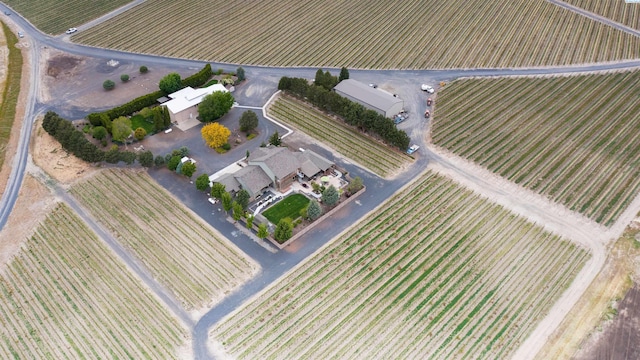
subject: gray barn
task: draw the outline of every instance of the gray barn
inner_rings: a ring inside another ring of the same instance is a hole
[[[404,106],[403,100],[392,95],[384,91],[376,89],[365,84],[352,79],[347,79],[342,81],[334,87],[334,91],[340,95],[360,104],[367,108],[375,111],[389,118],[393,118],[393,116],[399,113],[403,110]]]

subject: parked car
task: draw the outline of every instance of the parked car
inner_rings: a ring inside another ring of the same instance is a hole
[[[377,89],[378,85],[373,83],[370,83],[369,86],[375,89],[376,87]]]
[[[19,38],[23,38],[24,37],[24,33],[20,31],[19,33],[18,31],[18,34]]]
[[[209,202],[214,205],[218,202],[218,200],[214,198],[210,198],[212,197],[208,198],[208,202]]]
[[[426,84],[422,84],[421,86],[421,90],[426,91],[426,92],[431,94],[435,92],[434,88]]]
[[[74,33],[78,31],[77,28],[73,27],[71,28],[70,28],[64,33],[69,34],[70,34]]]
[[[420,147],[418,145],[414,144],[412,145],[411,145],[407,151],[407,154],[411,155],[412,154],[417,151]]]
[[[10,16],[12,14],[8,11],[6,11],[3,13],[7,16]]]

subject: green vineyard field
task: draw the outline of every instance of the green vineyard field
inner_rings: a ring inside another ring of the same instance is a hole
[[[406,155],[383,144],[365,135],[341,121],[337,120],[306,104],[290,97],[282,96],[268,108],[268,114],[278,120],[297,129],[327,145],[340,154],[365,167],[380,176],[384,177],[394,175],[411,162],[411,158]]]
[[[86,226],[70,208],[60,203],[36,229],[34,234],[25,244],[23,250],[0,272],[0,358],[5,359],[136,358],[179,359],[178,348],[183,347],[190,334],[168,312],[157,299]]]
[[[640,71],[614,74],[547,78],[468,79],[453,82],[439,93],[432,130],[432,137],[435,144],[445,148],[523,186],[546,196],[607,226],[612,224],[640,190]]]
[[[568,286],[590,256],[586,251],[487,201],[429,170],[323,249],[213,328],[210,339],[236,359],[312,358],[374,358],[427,359],[508,358]]]
[[[294,66],[409,69],[495,67],[524,67],[588,63],[637,58],[640,54],[640,39],[545,1],[513,0],[508,2],[475,0],[379,1],[297,1],[280,2],[276,7],[270,2],[247,3],[242,1],[215,2],[203,0],[148,0],[132,10],[73,37],[74,41],[94,46],[184,58],[244,64],[257,64],[279,66]]]
[[[131,252],[144,263],[158,281],[173,292],[187,310],[193,310],[208,306],[222,299],[225,295],[238,287],[257,273],[259,267],[233,244],[184,207],[167,192],[144,173],[122,170],[106,170],[88,180],[73,187],[71,193],[82,202],[101,223]]]

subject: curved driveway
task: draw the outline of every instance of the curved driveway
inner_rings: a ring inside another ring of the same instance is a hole
[[[202,217],[214,226],[262,265],[263,271],[255,278],[204,315],[193,327],[193,349],[196,358],[211,358],[207,346],[208,330],[213,324],[315,251],[330,239],[361,217],[420,173],[430,161],[446,164],[447,160],[433,154],[425,147],[426,156],[419,157],[415,164],[397,179],[383,180],[348,163],[341,162],[352,174],[362,176],[369,189],[355,202],[350,204],[333,217],[331,227],[320,225],[297,243],[296,249],[270,253],[237,232],[233,226],[213,211],[206,201],[198,201],[202,196],[192,187],[177,183],[170,172],[162,170],[150,170],[151,175]],[[14,204],[23,179],[28,153],[28,146],[33,120],[39,111],[50,108],[47,104],[36,104],[36,90],[39,82],[38,49],[42,46],[47,46],[76,55],[98,58],[137,62],[166,67],[197,70],[207,62],[130,53],[90,47],[70,43],[67,36],[51,37],[41,33],[18,14],[13,14],[10,19],[24,31],[31,48],[31,81],[33,85],[30,89],[17,151],[8,184],[0,200],[0,230],[4,225]],[[416,90],[421,82],[449,81],[460,77],[483,76],[511,76],[544,75],[614,70],[640,67],[640,59],[613,63],[522,69],[414,70],[350,70],[351,76],[365,82],[390,83],[405,92],[400,94],[409,104],[412,113],[420,114],[423,110],[422,95]],[[256,83],[264,83],[267,90],[258,94],[251,94],[240,91],[235,94],[240,105],[261,107],[276,89],[278,79],[283,76],[314,78],[317,68],[282,68],[245,66],[246,76]],[[163,299],[171,311],[184,320],[184,314],[167,299]],[[599,270],[601,259],[599,254],[590,269],[590,276]],[[234,70],[237,65],[212,63],[216,67],[229,71]],[[565,295],[576,300],[582,293],[580,288]],[[124,256],[123,261],[131,268],[137,266],[133,260]],[[536,329],[537,338],[533,341],[540,343],[546,334]],[[333,159],[331,154],[322,148],[311,146],[315,150]],[[456,169],[463,178],[470,176],[461,169]],[[425,145],[422,137],[413,136],[415,141]],[[87,218],[90,226],[94,228],[99,226]],[[0,3],[0,14],[8,8]],[[495,188],[497,192],[504,193],[504,189]],[[563,316],[567,309],[559,309]],[[414,116],[412,121],[420,121]],[[520,205],[530,207],[529,203]]]

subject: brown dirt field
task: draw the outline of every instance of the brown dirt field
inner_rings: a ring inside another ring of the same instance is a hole
[[[640,351],[640,340],[630,343],[631,347],[627,349],[627,344],[611,348],[612,341],[622,342],[623,339],[640,337],[640,299],[637,285],[627,295],[633,297],[634,301],[617,303],[632,286],[632,279],[640,275],[640,244],[633,238],[640,232],[638,228],[640,222],[637,218],[631,227],[625,232],[624,236],[612,244],[604,267],[579,301],[572,309],[541,352],[537,354],[536,359],[565,359],[569,358],[588,359],[626,359],[639,358],[638,355],[629,357],[617,357],[617,351],[629,350],[636,354]],[[619,315],[611,321],[612,309],[617,306]],[[624,305],[629,308],[623,310]],[[628,314],[623,317],[623,313]]]
[[[21,248],[25,240],[32,235],[33,231],[46,215],[54,206],[57,201],[48,189],[33,176],[27,175],[24,179],[17,201],[4,228],[0,233],[0,274],[4,270],[5,266],[8,262]]]
[[[111,107],[123,104],[136,97],[158,90],[158,84],[161,78],[173,70],[163,69],[150,67],[147,74],[139,74],[139,67],[146,64],[139,64],[120,62],[114,66],[109,65],[107,60],[71,55],[52,48],[42,48],[40,52],[40,65],[41,73],[47,75],[42,77],[38,97],[41,102],[64,107],[73,107],[84,109]],[[103,89],[102,84],[108,78],[116,83],[115,89],[108,91]],[[122,74],[127,74],[131,77],[128,82],[124,83],[119,79]],[[183,77],[190,75],[195,71],[193,70],[189,73],[179,73]]]
[[[44,130],[41,126],[41,118],[34,125],[33,133],[30,152],[32,156],[34,163],[51,177],[64,185],[69,185],[81,179],[85,176],[96,171],[98,169],[68,153],[61,147],[60,143],[47,133]]]
[[[640,359],[640,287],[636,284],[626,295],[624,299],[618,304],[617,315],[614,320],[607,325],[602,333],[594,334],[580,351],[576,354],[575,359],[586,360],[597,360],[602,359],[615,360]]]

